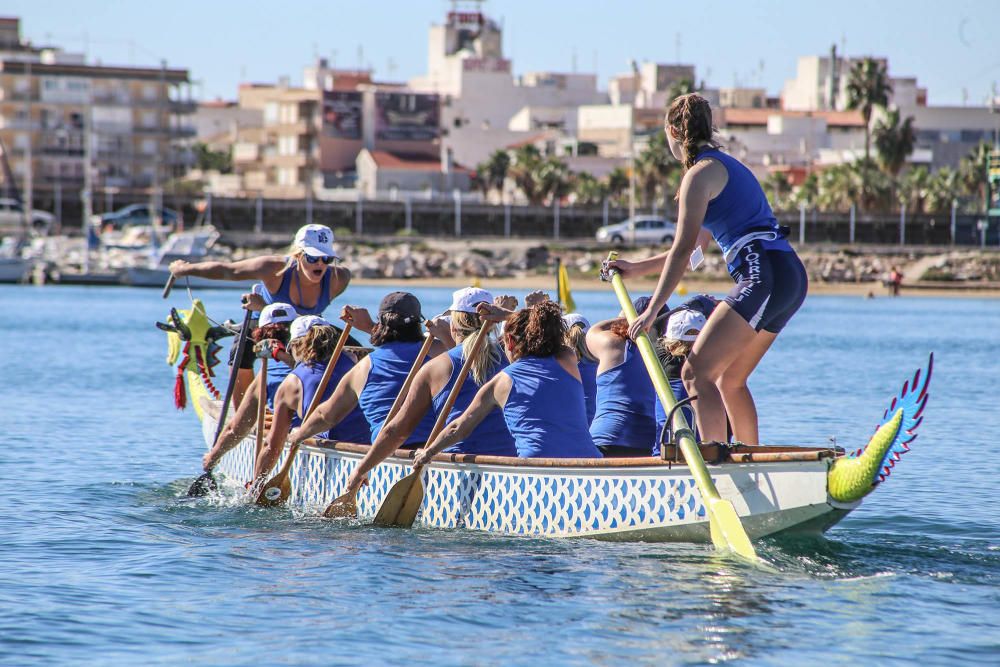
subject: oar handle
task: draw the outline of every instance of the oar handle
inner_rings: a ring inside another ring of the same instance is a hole
[[[426,357],[429,353],[434,341],[434,337],[428,333],[425,339],[412,366],[383,423],[383,427],[398,413],[402,406],[417,373],[422,366]]]
[[[240,330],[236,353],[233,362],[230,366],[229,373],[229,378],[225,398],[221,407],[221,411],[215,434],[213,441],[213,447],[218,441],[220,435],[224,427],[229,407],[234,391],[237,378],[240,360],[243,358],[248,337],[253,311],[247,310]]]
[[[339,359],[345,346],[352,328],[352,324],[347,322],[323,373],[320,382],[304,417],[303,418],[303,424],[314,411],[321,401],[332,375],[333,370]]]
[[[485,320],[477,333],[477,338],[463,364],[453,386],[446,399],[445,403],[436,420],[432,430],[425,444],[424,449],[430,446],[447,424],[447,419],[476,358],[489,337],[489,332],[495,324]]]
[[[174,285],[176,280],[176,276],[172,273],[171,273],[164,287],[162,294],[162,298],[164,299],[168,298],[171,291]]]

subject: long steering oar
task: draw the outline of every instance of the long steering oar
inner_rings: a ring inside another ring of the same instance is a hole
[[[421,468],[416,468],[392,486],[383,500],[372,523],[381,526],[395,526],[408,528],[412,526],[423,500],[424,494]],[[479,331],[473,347],[463,364],[453,386],[426,442],[425,447],[430,446],[447,424],[447,419],[476,358],[489,336],[489,331],[493,326],[492,322],[484,321]]]
[[[726,549],[751,562],[760,562],[753,546],[731,502],[721,497],[712,479],[686,419],[680,410],[674,414],[673,424],[685,460],[694,478],[708,514],[713,544],[720,549]],[[663,371],[648,335],[643,331],[635,341],[660,400],[668,415],[676,402],[672,390]],[[611,281],[626,318],[630,324],[638,317],[621,275],[616,271],[611,271]],[[613,252],[609,255],[609,261],[617,260],[617,253]]]
[[[298,443],[289,449],[286,460],[275,476],[262,487],[256,499],[257,505],[270,506],[276,506],[285,502],[290,497],[291,487],[289,473],[299,447]],[[321,401],[333,371],[348,339],[352,325],[348,322],[345,326],[324,372],[311,402],[303,419],[303,423],[310,417]]]
[[[243,357],[248,337],[253,311],[247,310],[241,327],[235,356],[229,370],[229,377],[226,394],[222,404],[215,434],[213,440],[213,446],[218,443],[219,438],[225,426],[226,419],[235,388],[240,361]],[[201,497],[218,487],[211,470],[210,470],[197,477],[189,488],[187,493],[188,497]],[[168,287],[172,284],[168,280]]]
[[[434,340],[433,336],[428,334],[425,339],[419,352],[382,425],[383,429],[401,408],[417,373],[423,365],[425,359],[429,352]],[[356,516],[356,509],[355,494],[347,493],[334,499],[324,510],[323,516],[327,518],[344,518]]]

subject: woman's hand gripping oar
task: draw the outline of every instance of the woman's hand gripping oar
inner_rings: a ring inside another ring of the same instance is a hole
[[[434,342],[434,336],[428,334],[425,339],[412,366],[383,423],[383,428],[398,413],[402,406],[417,373],[420,369]],[[344,494],[334,499],[324,510],[323,516],[327,518],[340,518],[355,517],[357,513],[356,500],[356,492]]]
[[[381,526],[395,526],[408,528],[412,526],[423,500],[424,490],[422,479],[422,467],[417,466],[411,472],[392,486],[383,500],[372,523]],[[486,320],[482,324],[472,349],[463,364],[453,386],[426,442],[425,447],[432,444],[447,424],[447,419],[476,358],[489,337],[489,331],[494,326],[493,322]]]
[[[263,486],[257,496],[255,502],[259,505],[273,507],[284,503],[290,497],[291,487],[289,475],[292,464],[299,448],[298,443],[289,448],[285,462],[276,475]],[[310,417],[321,401],[333,371],[349,337],[352,326],[349,322],[346,323],[319,383],[316,391],[304,417],[303,422]]]
[[[233,397],[237,378],[239,362],[243,357],[249,335],[251,320],[254,313],[247,309],[239,334],[236,353],[230,366],[227,390],[222,405],[213,441],[213,447],[217,444],[225,425],[230,403]],[[210,468],[192,482],[187,493],[187,497],[200,497],[216,489],[217,484]],[[172,281],[168,281],[168,288],[172,285]]]
[[[755,563],[760,561],[732,503],[720,496],[682,411],[676,411],[673,424],[685,460],[694,478],[709,517],[712,542],[717,548],[730,551],[738,556]],[[640,332],[635,341],[659,398],[668,415],[676,401],[650,340],[646,332]],[[610,270],[610,279],[627,320],[631,325],[638,317],[621,275],[616,270]],[[609,262],[617,259],[617,252],[611,252],[608,258]]]

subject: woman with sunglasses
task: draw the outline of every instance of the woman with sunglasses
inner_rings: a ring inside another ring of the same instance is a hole
[[[262,294],[244,294],[242,299],[245,310],[260,311],[267,305],[278,302],[291,304],[299,315],[321,315],[331,302],[347,288],[351,278],[350,270],[334,263],[338,258],[333,248],[334,236],[329,227],[311,223],[300,228],[296,234],[289,255],[267,255],[230,262],[211,261],[195,263],[177,260],[170,264],[170,271],[175,277],[194,276],[210,279],[229,281],[258,280],[263,287]],[[253,378],[253,352],[249,344],[243,359],[239,360],[239,372],[233,400],[237,406]]]

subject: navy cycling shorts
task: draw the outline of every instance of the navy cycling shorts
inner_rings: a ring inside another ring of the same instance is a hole
[[[808,287],[808,279],[804,266],[795,252],[789,249],[769,248],[766,240],[757,239],[750,242],[740,249],[737,256],[730,268],[730,273],[736,284],[725,299],[726,303],[746,320],[755,331],[765,330],[772,333],[780,332],[804,301]]]

